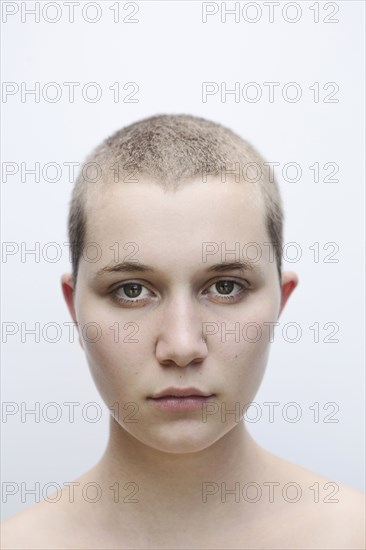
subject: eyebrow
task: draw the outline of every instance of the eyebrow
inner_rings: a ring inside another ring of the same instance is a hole
[[[126,272],[156,273],[156,270],[152,267],[140,262],[134,262],[124,261],[119,263],[105,266],[95,273],[94,280],[98,279],[107,273]],[[242,261],[230,262],[223,262],[214,264],[208,267],[205,271],[210,273],[213,272],[221,272],[237,270],[243,272],[249,272],[260,275],[262,274],[262,270],[258,264],[248,260],[240,260]]]

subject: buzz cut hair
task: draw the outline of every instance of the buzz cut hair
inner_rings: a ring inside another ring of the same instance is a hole
[[[108,192],[108,186],[113,183],[154,183],[159,185],[167,192],[175,192],[186,184],[196,181],[220,183],[225,186],[226,180],[248,186],[252,192],[249,200],[255,201],[262,206],[265,228],[269,239],[269,243],[273,248],[279,279],[281,283],[283,233],[284,214],[278,184],[267,163],[252,145],[228,128],[218,123],[199,117],[183,114],[159,114],[139,121],[124,127],[107,138],[90,153],[83,162],[75,182],[69,204],[68,229],[74,290],[76,286],[80,258],[86,245],[87,223],[87,213],[98,201],[101,193]]]

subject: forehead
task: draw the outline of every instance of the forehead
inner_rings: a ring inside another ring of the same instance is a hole
[[[146,181],[138,183],[106,184],[88,206],[87,211],[86,243],[94,242],[105,252],[109,250],[109,256],[104,256],[104,260],[112,261],[113,257],[113,246],[118,242],[122,247],[128,243],[136,243],[139,253],[139,260],[151,262],[163,258],[172,262],[190,258],[197,261],[202,257],[202,248],[205,243],[216,243],[221,247],[224,242],[227,249],[235,249],[235,243],[244,244],[250,242],[262,243],[269,240],[265,228],[265,210],[261,193],[252,186],[234,183],[223,183],[219,180],[213,184],[195,180],[174,191],[164,189],[158,184]]]
[[[176,236],[189,234],[193,237],[192,231],[210,235],[216,232],[233,234],[237,229],[260,232],[265,229],[265,210],[262,195],[258,187],[253,184],[223,183],[219,180],[208,183],[200,180],[194,180],[175,190],[167,190],[154,182],[144,181],[137,183],[112,183],[104,184],[87,204],[86,213],[87,223],[86,234],[88,242],[95,239],[121,235],[142,234],[153,235],[163,231]]]

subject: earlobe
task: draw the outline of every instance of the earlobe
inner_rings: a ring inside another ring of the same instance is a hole
[[[278,317],[279,318],[289,298],[293,291],[297,286],[299,281],[296,273],[288,271],[282,273],[281,282],[281,299],[280,308],[279,312]]]

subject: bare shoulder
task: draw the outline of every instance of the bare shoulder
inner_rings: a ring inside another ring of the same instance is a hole
[[[292,548],[304,548],[304,539],[307,544],[306,548],[323,549],[333,549],[364,550],[366,546],[365,536],[366,496],[363,492],[320,475],[312,471],[274,456],[273,460],[283,486],[287,483],[290,490],[287,495],[289,501],[283,509],[293,518],[291,540]]]
[[[52,501],[55,494],[49,495],[50,501],[43,500],[6,519],[1,522],[1,550],[51,550],[70,549],[80,550],[94,548],[91,540],[94,535],[93,528],[95,522],[90,513],[85,513],[78,498],[71,498],[68,489],[63,487],[57,500]],[[86,479],[93,478],[93,468],[74,481],[80,485]]]
[[[23,550],[26,548],[30,550],[40,549],[41,550],[54,550],[62,548],[82,548],[82,546],[77,546],[77,541],[75,541],[75,535],[77,531],[72,514],[67,512],[63,506],[51,505],[42,501],[6,519],[1,522],[1,550]],[[74,533],[73,542],[71,539],[70,533]]]
[[[38,515],[38,505],[34,505],[2,521],[1,522],[1,550],[20,549],[27,547],[34,548],[34,546],[30,546],[34,540],[35,523],[35,519]],[[39,543],[39,533],[36,538]]]
[[[325,502],[323,506],[324,524],[337,535],[338,545],[343,541],[343,547],[357,550],[364,550],[366,546],[365,532],[366,528],[365,522],[366,514],[366,498],[365,494],[357,490],[342,484],[338,484],[339,491],[337,497],[338,502],[331,503],[332,507],[327,506],[324,511],[324,507],[329,503]]]

